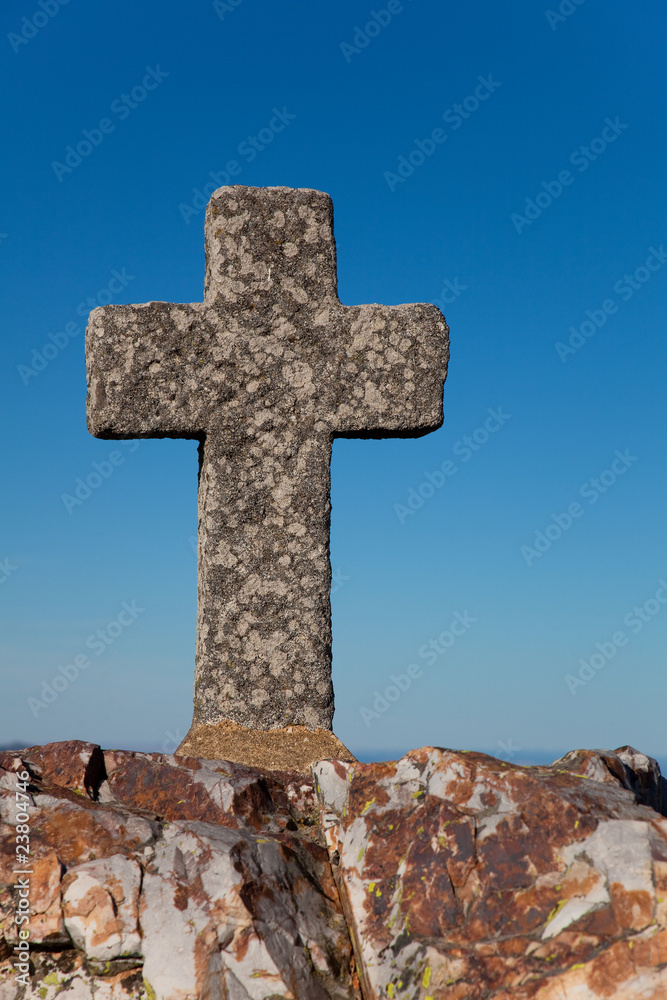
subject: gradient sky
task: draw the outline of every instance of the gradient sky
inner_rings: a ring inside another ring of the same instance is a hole
[[[234,183],[320,188],[334,197],[340,299],[345,304],[431,301],[443,308],[452,332],[443,428],[419,440],[338,441],[334,444],[332,533],[335,730],[352,750],[370,759],[425,744],[485,750],[515,761],[550,759],[574,747],[633,745],[667,762],[667,669],[667,531],[664,520],[667,233],[665,214],[665,9],[661,4],[590,0],[576,4],[406,1],[322,4],[252,0],[179,4],[26,0],[3,5],[0,64],[5,146],[0,223],[3,334],[1,342],[2,460],[0,591],[2,618],[0,741],[26,743],[78,738],[116,747],[173,750],[191,720],[196,596],[196,442],[94,440],[86,431],[83,332],[89,307],[106,302],[198,301],[203,291],[203,202],[232,166]],[[67,499],[96,467],[109,473],[79,504]],[[278,109],[285,127],[267,134]],[[59,675],[56,700],[42,699]]]

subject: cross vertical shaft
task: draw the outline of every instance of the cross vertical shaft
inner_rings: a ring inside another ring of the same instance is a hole
[[[305,436],[295,422],[281,428],[261,431],[230,455],[216,438],[207,438],[203,446],[199,493],[199,579],[195,707],[196,722],[218,722],[218,705],[243,707],[224,716],[247,726],[260,714],[269,728],[289,723],[328,729],[332,719],[330,575],[328,552],[329,526],[329,474],[331,443],[327,435]]]

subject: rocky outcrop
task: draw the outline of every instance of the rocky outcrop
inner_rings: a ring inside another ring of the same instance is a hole
[[[667,821],[663,816],[662,779],[656,762],[633,749],[573,752],[548,767],[518,767],[481,754],[426,748],[384,765],[324,760],[313,767],[313,778],[291,772],[271,772],[223,761],[112,751],[78,741],[0,754],[0,1000],[28,997],[110,1000],[381,1000],[602,1000],[656,1000],[667,997]],[[29,961],[21,978],[21,895],[19,879],[29,879]],[[29,827],[30,866],[17,863],[17,838]]]
[[[1,755],[2,833],[0,876],[5,963],[0,998],[35,997],[50,1000],[62,993],[75,998],[168,1000],[283,997],[348,1000],[355,997],[351,944],[319,826],[312,781],[297,774],[276,775],[225,762],[101,750],[90,744],[68,743]],[[30,901],[31,966],[28,987],[17,984],[11,963],[18,942],[15,840],[17,775],[27,771],[31,854]]]
[[[351,767],[341,762],[321,762],[315,770],[330,854],[336,863],[343,902],[359,956],[364,998],[416,998],[545,1000],[667,997],[667,820],[643,802],[659,805],[660,781],[656,763],[634,751],[572,753],[549,767],[516,767],[483,755],[425,748],[391,764]]]

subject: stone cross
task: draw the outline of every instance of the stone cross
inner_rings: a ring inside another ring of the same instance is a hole
[[[316,190],[233,186],[218,189],[210,198],[205,223],[206,261],[204,302],[109,305],[92,311],[86,335],[89,430],[99,438],[187,438],[199,440],[198,609],[193,723],[231,722],[262,731],[296,725],[330,730],[333,712],[329,551],[331,450],[333,437],[416,437],[440,427],[449,333],[440,310],[430,304],[343,306],[338,299],[332,201]]]

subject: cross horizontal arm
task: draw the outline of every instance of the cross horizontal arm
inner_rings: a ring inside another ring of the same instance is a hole
[[[137,437],[197,437],[205,428],[205,415],[210,408],[205,376],[210,370],[215,338],[208,324],[201,304],[176,304],[152,302],[142,305],[116,305],[97,308],[91,314],[86,334],[86,347],[88,378],[88,427],[95,436],[110,438]]]
[[[337,350],[332,354],[324,384],[330,398],[331,426],[333,433],[354,436],[417,436],[438,428],[443,420],[443,392],[449,354],[448,329],[442,314],[434,305],[420,303],[387,307],[375,304],[341,308],[329,318]]]

